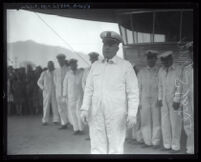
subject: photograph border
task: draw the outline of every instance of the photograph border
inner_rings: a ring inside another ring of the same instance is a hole
[[[75,154],[71,155],[70,153],[65,155],[61,154],[48,154],[16,155],[7,155],[7,92],[7,50],[7,43],[6,10],[9,9],[19,9],[24,6],[23,2],[19,1],[19,3],[12,3],[4,2],[3,5],[3,40],[3,47],[2,51],[3,55],[3,61],[2,65],[3,65],[2,71],[3,75],[3,108],[1,108],[1,118],[3,131],[2,147],[3,153],[2,151],[2,156],[4,160],[18,159],[37,159],[35,160],[44,159],[197,159],[200,157],[199,154],[200,151],[198,147],[199,140],[198,135],[199,128],[198,127],[200,122],[198,116],[199,112],[198,107],[198,91],[199,87],[198,82],[198,67],[200,58],[199,57],[200,49],[198,44],[200,43],[199,40],[199,5],[197,1],[187,2],[179,2],[175,1],[173,2],[169,0],[167,5],[167,2],[158,2],[154,3],[142,2],[122,3],[88,3],[91,9],[118,9],[119,7],[127,9],[136,8],[141,8],[143,5],[143,9],[154,8],[162,8],[162,9],[166,7],[171,8],[178,8],[179,5],[182,8],[193,8],[194,12],[194,32],[193,30],[194,38],[193,36],[194,42],[194,72],[194,96],[195,112],[194,110],[195,119],[194,117],[195,123],[195,155],[177,154],[135,154],[113,155],[95,155],[87,154],[89,155]],[[36,0],[29,3],[36,4]],[[76,2],[76,4],[84,5],[82,3]],[[41,4],[47,4],[45,2]],[[60,3],[59,1],[55,3]],[[28,3],[25,4],[28,5]],[[60,2],[63,3],[65,2]]]

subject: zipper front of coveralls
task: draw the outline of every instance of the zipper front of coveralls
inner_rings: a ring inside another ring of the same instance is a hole
[[[105,74],[106,76],[106,72],[108,64],[106,61],[103,63],[103,74],[101,80],[101,101],[100,106],[101,110],[104,120],[104,126],[106,137],[107,145],[106,143],[107,147],[107,154],[109,151],[109,142],[107,133],[107,129],[106,126],[107,128],[106,114],[107,110],[105,110],[107,106],[110,106],[108,105],[104,105],[107,103],[104,103],[105,100],[104,97],[105,99],[104,88],[105,90],[104,85],[105,85],[107,84],[105,78],[106,78]]]

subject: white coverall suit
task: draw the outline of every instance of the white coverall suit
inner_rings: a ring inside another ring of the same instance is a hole
[[[84,95],[83,104],[81,110],[88,110],[91,106],[91,114],[89,117],[89,121],[91,144],[91,154],[123,154],[124,149],[124,145],[126,133],[126,125],[127,115],[136,117],[139,101],[139,94],[138,83],[137,78],[132,66],[129,62],[115,56],[108,63],[104,60],[100,60],[95,62],[92,66],[87,79]]]
[[[61,125],[66,125],[68,123],[67,104],[65,101],[64,103],[62,99],[63,95],[63,81],[66,74],[69,70],[68,67],[64,66],[55,70],[54,80],[56,91],[56,97],[58,109],[61,121]]]
[[[161,115],[161,126],[162,130],[163,144],[164,148],[169,149],[176,150],[174,151],[180,150],[180,140],[181,136],[182,120],[181,108],[177,109],[179,110],[174,110],[173,106],[173,101],[175,101],[176,97],[176,89],[177,83],[181,76],[182,68],[173,64],[172,66],[168,68],[168,72],[167,73],[167,68],[161,67],[158,74],[159,76],[159,85],[158,100],[162,100]]]
[[[82,131],[83,129],[83,124],[80,117],[80,110],[82,102],[83,95],[82,84],[82,71],[78,70],[74,73],[71,69],[66,75],[64,79],[63,86],[63,96],[66,97],[67,100],[68,114],[69,121],[73,126],[74,131]]]
[[[178,97],[175,101],[179,103],[180,101],[182,108],[183,116],[183,120],[184,130],[187,136],[187,144],[186,142],[187,153],[192,154],[194,154],[194,93],[193,86],[194,88],[193,75],[193,68],[192,64],[189,65],[184,67],[182,74],[180,83],[178,86],[177,91]]]
[[[45,123],[49,122],[50,105],[51,105],[53,116],[53,122],[59,122],[60,119],[59,116],[56,100],[55,87],[53,79],[54,73],[54,71],[50,72],[51,71],[47,70],[43,72],[42,72],[39,79],[37,83],[41,90],[43,90],[43,115],[42,122]]]
[[[138,76],[140,103],[142,107],[140,111],[141,127],[142,136],[145,144],[151,146],[149,145],[153,145],[155,146],[160,144],[161,133],[160,124],[160,108],[156,106],[158,97],[158,74],[159,68],[156,66],[152,68],[148,66],[144,68],[139,72]]]

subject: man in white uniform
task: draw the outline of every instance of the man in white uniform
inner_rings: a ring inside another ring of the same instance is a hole
[[[163,65],[160,69],[158,74],[159,80],[158,102],[158,106],[161,107],[161,126],[162,130],[163,146],[165,150],[171,149],[171,153],[174,153],[180,151],[180,140],[181,136],[182,120],[181,108],[177,109],[179,110],[174,110],[173,105],[175,104],[174,102],[176,97],[176,89],[177,83],[181,76],[182,68],[179,66],[173,63],[173,52],[171,51],[167,51],[160,55],[160,57]]]
[[[55,70],[54,80],[56,91],[56,97],[58,109],[61,121],[61,127],[58,129],[66,129],[68,125],[68,120],[67,109],[67,105],[65,100],[63,100],[63,81],[65,76],[68,71],[68,68],[65,63],[65,57],[67,57],[63,54],[59,54],[58,56],[57,54],[57,59],[60,66],[61,67]]]
[[[147,60],[147,66],[139,71],[138,76],[139,89],[140,109],[141,129],[142,135],[144,142],[144,147],[153,146],[156,148],[159,146],[160,142],[160,113],[160,108],[156,105],[157,103],[158,89],[158,74],[159,68],[156,64],[158,52],[153,50],[149,50],[145,53]]]
[[[56,124],[58,124],[60,119],[59,120],[59,115],[56,100],[55,87],[53,79],[54,75],[54,69],[55,71],[54,64],[52,61],[49,61],[48,64],[48,70],[45,71],[41,73],[40,77],[37,83],[40,88],[43,92],[43,116],[42,121],[43,125],[47,125],[49,121],[50,107],[51,105],[53,117],[53,122]]]
[[[83,91],[84,91],[86,83],[87,78],[90,70],[91,68],[91,66],[89,67],[87,67],[84,71],[82,79],[82,85]],[[89,55],[91,64],[92,65],[94,62],[98,60],[99,56],[99,54],[95,52],[91,52],[87,55]],[[87,137],[86,140],[90,140],[90,137]],[[90,112],[90,107],[89,110]]]
[[[184,68],[182,74],[181,79],[178,85],[177,90],[177,96],[179,96],[175,99],[175,103],[174,108],[177,110],[179,106],[177,105],[181,104],[182,108],[183,116],[183,122],[184,130],[187,136],[186,149],[186,153],[190,154],[194,154],[194,94],[194,90],[193,69],[193,42],[189,42],[183,47],[184,52],[188,52],[187,53],[192,61],[187,65]]]
[[[84,95],[83,104],[81,110],[81,117],[84,123],[89,122],[91,143],[91,154],[124,154],[124,145],[126,133],[126,126],[131,128],[136,122],[136,117],[139,101],[139,94],[138,83],[136,75],[131,64],[127,61],[115,56],[119,48],[119,43],[122,42],[120,35],[115,32],[111,31],[106,31],[101,33],[100,37],[102,37],[103,45],[102,52],[103,50],[104,60],[96,61],[92,66],[87,79]],[[90,106],[91,108],[91,113],[88,117]]]
[[[82,84],[83,92],[86,84],[86,80],[88,75],[91,68],[91,66],[86,68],[85,68],[82,79]],[[92,52],[88,54],[90,58],[91,65],[96,61],[98,60],[99,54],[95,52]]]
[[[69,62],[71,69],[66,75],[64,79],[63,86],[63,96],[66,100],[67,101],[68,113],[69,120],[72,125],[73,125],[74,135],[81,134],[83,133],[83,124],[80,118],[80,110],[82,102],[83,95],[82,84],[82,71],[77,69],[77,60],[73,59],[72,58]]]

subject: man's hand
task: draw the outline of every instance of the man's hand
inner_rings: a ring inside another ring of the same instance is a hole
[[[162,107],[163,103],[162,105],[162,100],[158,100],[157,102],[157,106],[160,107]]]
[[[181,104],[177,102],[173,102],[173,105],[172,105],[174,109],[174,110],[178,110],[180,105]]]
[[[86,124],[88,123],[88,111],[84,110],[82,110],[80,116],[83,123]]]
[[[129,116],[128,114],[127,121],[127,126],[128,128],[132,128],[134,125],[135,123],[136,125],[137,120],[136,122],[136,117],[134,116]]]

